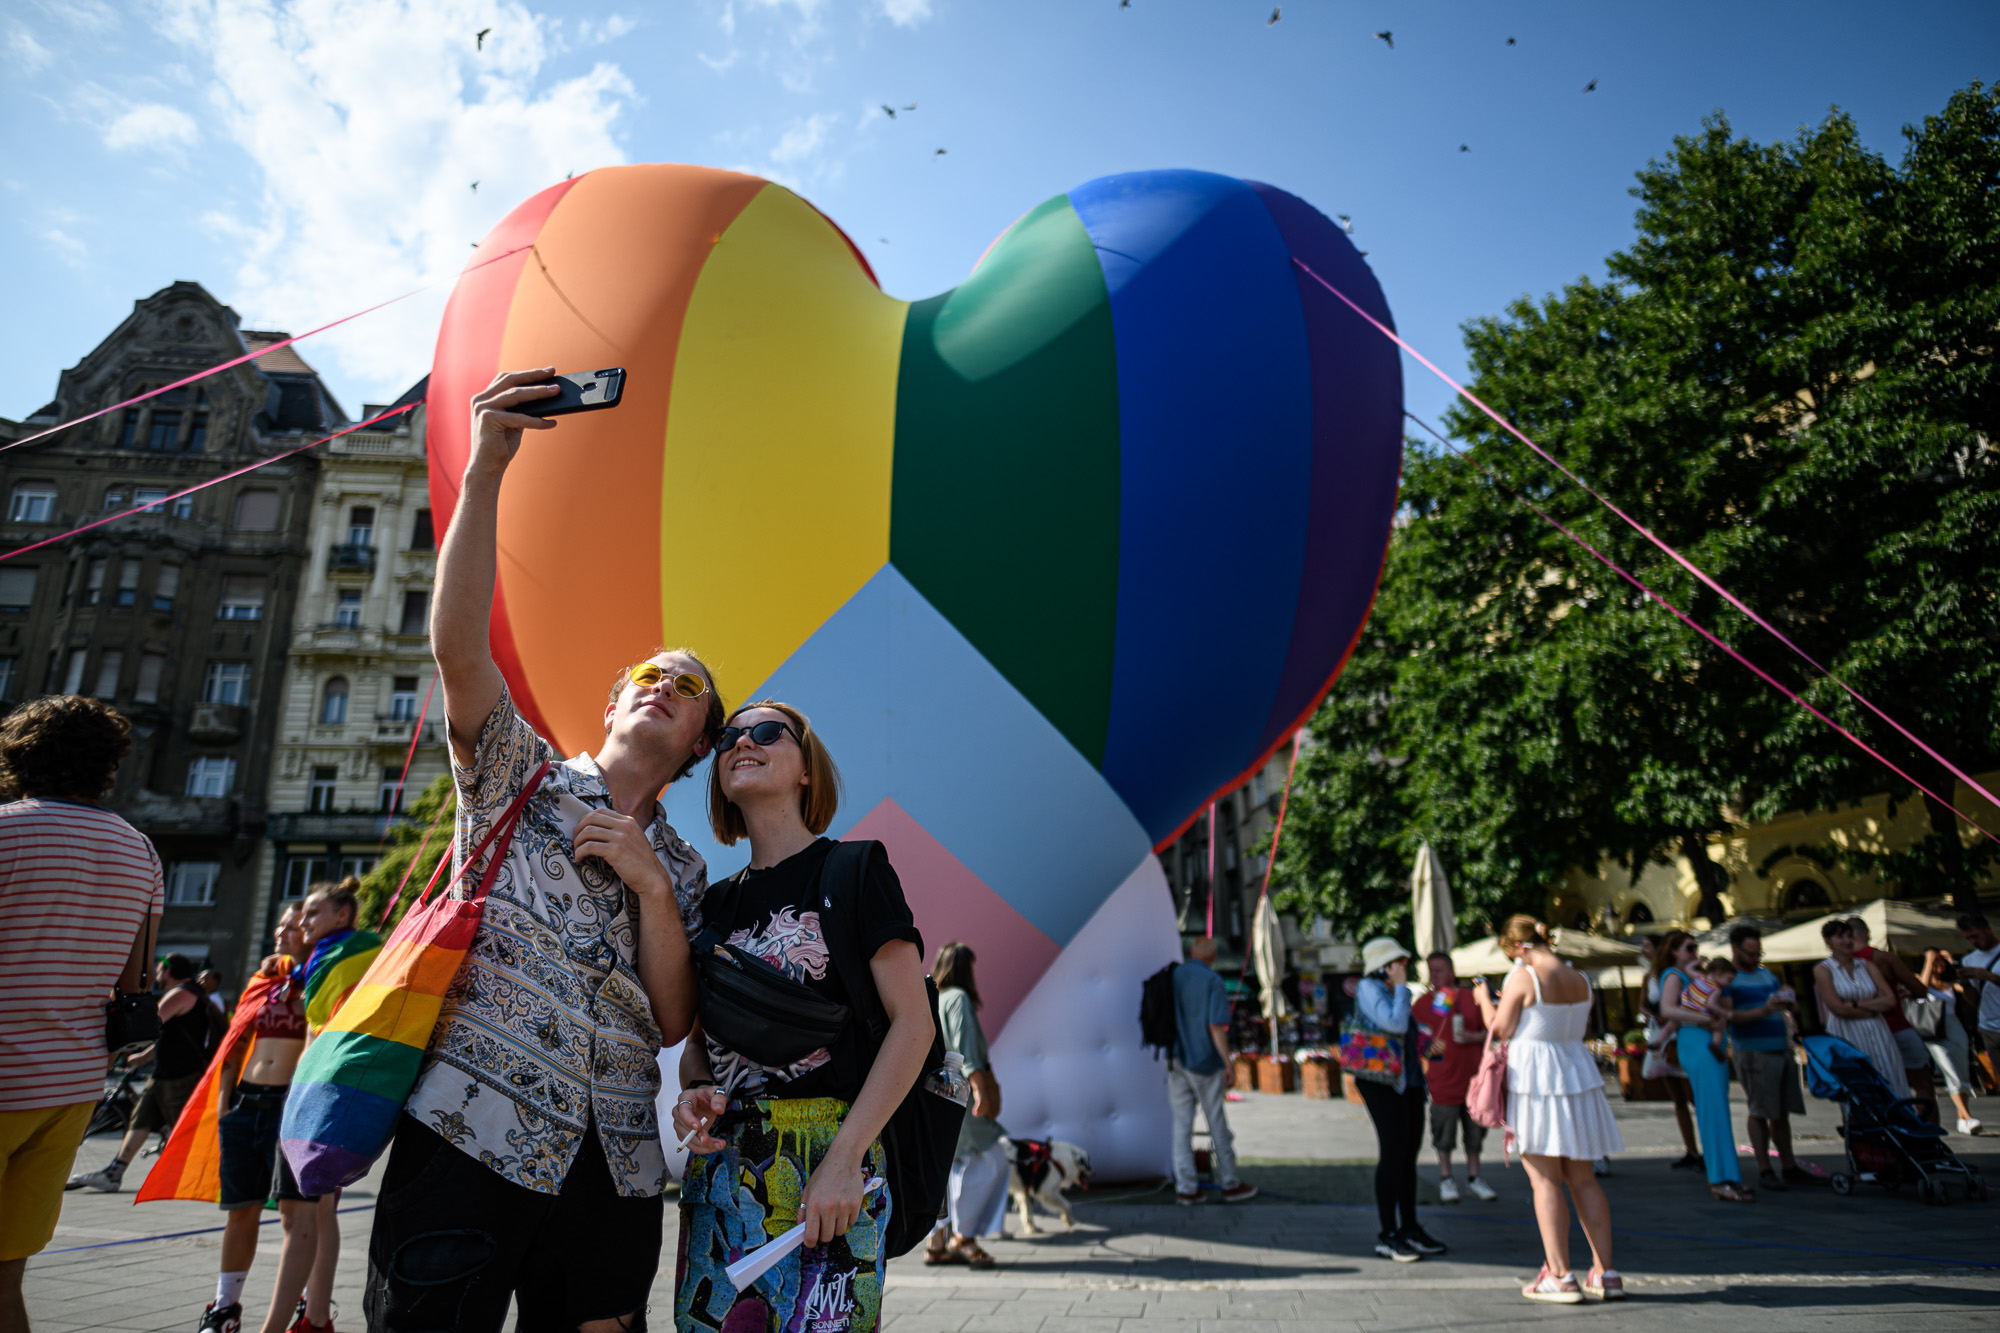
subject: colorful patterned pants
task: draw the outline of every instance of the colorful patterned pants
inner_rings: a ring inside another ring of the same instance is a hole
[[[886,1187],[868,1195],[854,1227],[827,1245],[793,1251],[742,1293],[735,1290],[724,1271],[728,1265],[796,1224],[806,1183],[831,1144],[850,1105],[836,1098],[809,1098],[733,1103],[722,1125],[726,1148],[710,1155],[691,1157],[682,1189],[675,1306],[676,1328],[686,1333],[874,1333],[879,1323],[885,1258],[881,1243],[893,1206]],[[867,1158],[870,1175],[886,1176],[886,1159],[879,1141],[871,1146]]]

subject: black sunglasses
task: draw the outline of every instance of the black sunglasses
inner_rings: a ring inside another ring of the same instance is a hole
[[[786,722],[774,720],[765,720],[747,727],[729,726],[722,729],[718,736],[715,754],[720,755],[728,752],[745,736],[761,747],[769,747],[782,735],[791,734],[802,747],[803,743],[797,732]]]

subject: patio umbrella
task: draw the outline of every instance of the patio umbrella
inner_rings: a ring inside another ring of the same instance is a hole
[[[1620,941],[1575,930],[1557,928],[1551,934],[1552,950],[1561,958],[1586,971],[1632,963],[1641,957],[1637,947]],[[1512,965],[1500,950],[1496,937],[1489,936],[1451,950],[1454,970],[1463,976],[1486,976],[1503,974],[1511,970]]]
[[[1832,916],[1861,918],[1868,925],[1872,945],[1901,954],[1920,954],[1927,948],[1963,949],[1963,940],[1956,928],[1955,917],[1894,900],[1878,899],[1856,909],[1852,907],[1807,921],[1764,938],[1763,958],[1767,963],[1817,961],[1829,954],[1820,931],[1824,922]]]
[[[1420,848],[1411,879],[1414,928],[1414,946],[1420,960],[1438,952],[1449,953],[1457,943],[1454,907],[1443,865],[1426,841]]]
[[[1289,1011],[1280,987],[1285,973],[1286,951],[1282,927],[1270,899],[1266,896],[1261,898],[1254,918],[1251,947],[1252,959],[1260,985],[1264,1015],[1270,1023],[1272,1054],[1277,1054],[1279,1049],[1278,1020]]]

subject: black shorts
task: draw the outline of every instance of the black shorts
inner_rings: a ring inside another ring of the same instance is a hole
[[[313,1202],[319,1197],[304,1195],[279,1150],[280,1128],[288,1087],[242,1083],[237,1085],[233,1107],[217,1119],[220,1150],[218,1203],[225,1212],[264,1207],[268,1200]]]
[[[399,1122],[381,1187],[370,1244],[364,1307],[369,1333],[485,1333],[503,1328],[511,1296],[518,1310],[517,1333],[572,1333],[582,1322],[640,1314],[629,1327],[644,1329],[643,1313],[658,1269],[663,1234],[664,1196],[628,1197],[617,1194],[594,1124],[584,1133],[584,1144],[557,1194],[543,1194],[514,1184],[407,1115]]]

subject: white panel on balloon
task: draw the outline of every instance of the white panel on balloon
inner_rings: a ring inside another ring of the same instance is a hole
[[[1002,1088],[1002,1123],[1010,1134],[1025,1138],[1066,1140],[1082,1146],[1090,1155],[1094,1177],[1104,1181],[1155,1179],[1169,1173],[1171,1121],[1165,1086],[1165,1064],[1142,1046],[1138,1019],[1143,979],[1182,954],[1169,886],[1157,858],[1149,853],[1063,950],[990,1045],[995,1071]]]

